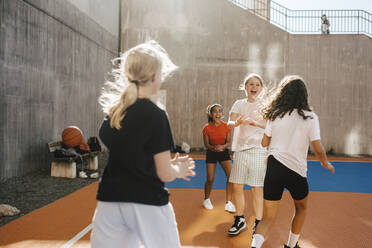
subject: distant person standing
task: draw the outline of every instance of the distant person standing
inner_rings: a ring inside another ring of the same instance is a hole
[[[324,34],[328,35],[330,33],[329,29],[330,23],[325,14],[324,13],[321,17],[321,30],[322,34]]]

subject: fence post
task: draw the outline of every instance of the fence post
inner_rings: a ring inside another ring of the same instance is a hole
[[[358,27],[357,29],[358,31],[358,35],[360,33],[359,28],[360,12],[360,10],[358,10],[358,19],[357,23]]]
[[[289,31],[288,30],[287,21],[287,10],[289,9],[285,8],[285,30]]]

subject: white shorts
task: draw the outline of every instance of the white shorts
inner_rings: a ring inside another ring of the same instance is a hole
[[[127,247],[129,248],[138,247],[142,244],[147,248],[180,248],[181,246],[174,212],[171,203],[163,206],[157,206],[133,203],[111,202],[106,202],[98,201],[92,223],[93,225],[91,236],[91,248],[98,248],[108,247],[113,248],[120,247],[122,248]]]
[[[267,166],[266,167],[267,150],[264,148],[252,148],[247,150],[236,152],[234,154],[234,159],[229,181],[230,182],[238,184],[246,184],[255,187],[263,187],[266,170]]]

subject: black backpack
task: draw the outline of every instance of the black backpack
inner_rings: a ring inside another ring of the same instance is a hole
[[[102,150],[102,148],[100,143],[97,137],[90,137],[87,142],[88,146],[89,145],[91,152],[95,152],[99,151],[100,153]]]
[[[78,156],[79,155],[75,153],[77,152],[74,152],[71,148],[69,149],[59,148],[61,149],[56,149],[54,152],[54,157],[57,158],[73,158]]]

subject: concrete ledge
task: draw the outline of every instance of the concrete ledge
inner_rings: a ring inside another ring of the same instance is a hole
[[[98,156],[97,155],[87,158],[87,169],[90,170],[98,170]]]
[[[51,176],[54,177],[77,178],[76,177],[76,162],[69,162],[53,161],[51,164]]]

